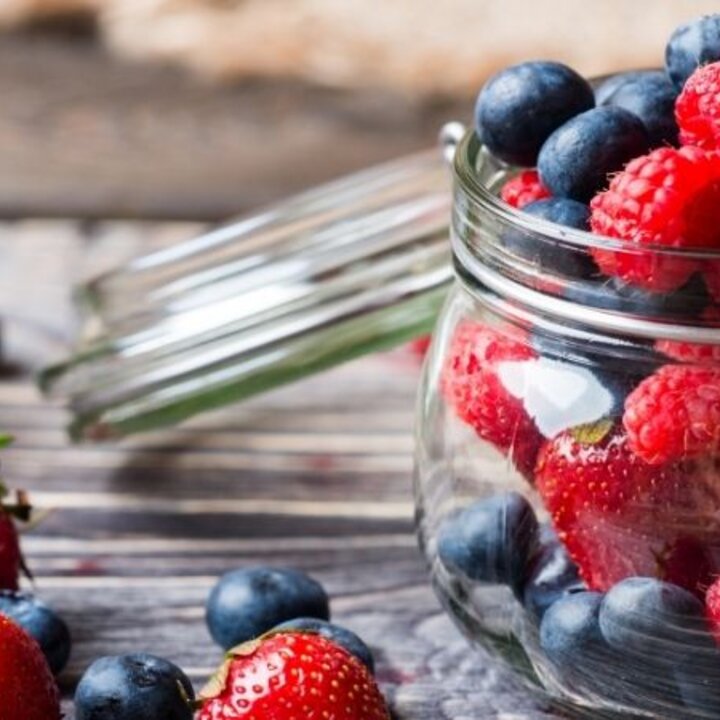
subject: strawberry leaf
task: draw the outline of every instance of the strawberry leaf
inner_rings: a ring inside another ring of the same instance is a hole
[[[579,443],[586,445],[595,445],[601,442],[607,436],[614,426],[613,419],[605,418],[593,423],[590,423],[577,426],[569,431],[573,438]]]

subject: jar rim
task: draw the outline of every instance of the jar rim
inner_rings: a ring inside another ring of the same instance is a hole
[[[480,209],[522,232],[531,233],[541,233],[546,239],[561,242],[566,245],[587,249],[628,250],[639,250],[638,246],[625,240],[603,236],[586,231],[566,227],[532,216],[513,207],[503,201],[480,179],[477,167],[483,156],[489,157],[489,153],[472,128],[468,129],[456,147],[453,159],[453,173],[460,190]],[[720,261],[720,249],[696,248],[675,248],[654,244],[642,245],[643,252],[652,252],[661,257],[708,261]],[[494,159],[500,166],[509,170],[511,166]]]

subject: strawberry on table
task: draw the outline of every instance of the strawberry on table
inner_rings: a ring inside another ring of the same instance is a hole
[[[17,590],[19,586],[19,577],[24,568],[24,562],[21,551],[15,518],[23,520],[29,519],[31,508],[24,493],[18,493],[15,501],[11,504],[6,501],[7,491],[0,483],[0,590]]]
[[[369,670],[347,651],[321,635],[298,632],[284,632],[265,636],[237,647],[228,653],[226,662],[201,694],[201,707],[197,720],[309,720],[313,718],[339,720],[391,720],[385,702]]]
[[[527,344],[506,336],[494,329],[472,321],[465,321],[456,328],[442,371],[440,386],[443,397],[458,418],[472,427],[479,436],[513,459],[519,471],[530,478],[542,436],[523,405],[522,399],[515,396],[504,386],[499,374],[502,364],[522,362],[536,357],[535,351]]]
[[[59,693],[54,679],[40,648],[35,641],[16,624],[5,616],[0,615],[0,717],[4,720],[60,720]]]

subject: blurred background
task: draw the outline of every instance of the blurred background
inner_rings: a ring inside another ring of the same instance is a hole
[[[22,317],[48,341],[38,353],[38,337],[20,338],[7,320],[3,331],[6,354],[39,364],[58,355],[76,333],[67,287],[137,251],[190,236],[203,224],[219,221],[335,176],[432,145],[443,121],[470,119],[474,94],[490,72],[511,62],[542,57],[564,60],[590,76],[628,67],[660,65],[667,36],[681,20],[719,8],[712,0],[606,0],[599,4],[565,0],[251,0],[0,0],[0,218],[14,222],[1,225],[0,311],[7,317]],[[24,277],[31,267],[34,280],[29,298]]]

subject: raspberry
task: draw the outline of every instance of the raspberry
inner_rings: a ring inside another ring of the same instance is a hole
[[[631,449],[648,464],[659,465],[675,459],[692,458],[717,454],[720,437],[720,370],[698,365],[666,365],[641,382],[626,400],[623,424],[627,432]]]
[[[720,61],[698,68],[687,81],[676,102],[675,114],[680,130],[681,144],[695,146],[710,150],[720,150]]]
[[[676,361],[687,364],[702,365],[720,365],[720,345],[693,343],[663,339],[655,342],[655,349]],[[713,326],[720,324],[720,310],[715,306],[711,306],[700,312],[700,318]]]
[[[716,640],[720,645],[720,577],[711,585],[707,591],[705,599],[707,617]]]
[[[440,387],[444,399],[460,420],[471,426],[480,437],[495,446],[499,451],[512,457],[519,471],[529,479],[542,438],[535,424],[526,411],[521,399],[511,394],[502,383],[498,371],[502,363],[519,362],[533,359],[537,356],[530,346],[507,337],[495,330],[477,323],[466,321],[457,327],[442,369]]]
[[[505,183],[501,191],[501,199],[513,207],[520,209],[533,202],[551,197],[551,193],[542,183],[536,170],[525,170]]]
[[[623,171],[614,177],[608,190],[597,195],[591,202],[591,228],[596,234],[628,241],[628,250],[592,249],[593,256],[603,273],[656,292],[666,292],[677,289],[685,283],[696,268],[695,260],[669,256],[643,249],[653,245],[668,248],[710,248],[720,246],[720,154],[689,147],[677,149],[667,147],[658,149],[629,163]]]

